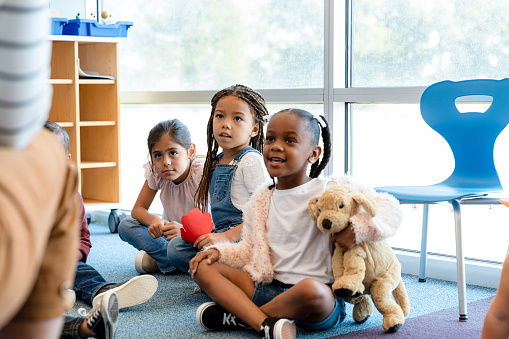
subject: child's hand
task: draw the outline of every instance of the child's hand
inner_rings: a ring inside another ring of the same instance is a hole
[[[220,257],[219,252],[217,249],[211,249],[202,252],[198,252],[195,256],[190,262],[189,267],[190,265],[190,273],[193,278],[197,270],[199,264],[202,260],[207,259],[207,264],[212,264],[217,261],[218,261],[219,257]]]
[[[223,241],[229,241],[229,238],[227,237],[222,233],[207,233],[197,238],[197,239],[193,245],[193,246],[198,248],[200,250],[204,247]]]
[[[162,228],[163,234],[166,238],[167,242],[174,238],[181,235],[180,230],[182,226],[180,223],[174,221],[168,222],[166,221]]]
[[[355,234],[352,228],[352,225],[350,221],[348,225],[346,228],[339,232],[332,235],[332,241],[339,245],[343,253],[350,249],[356,245],[355,240]]]
[[[163,236],[163,226],[169,222],[160,218],[156,218],[158,219],[154,221],[149,225],[148,232],[154,240],[155,239],[156,239]]]

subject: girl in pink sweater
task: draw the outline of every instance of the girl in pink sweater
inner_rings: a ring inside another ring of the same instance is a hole
[[[265,164],[270,175],[278,180],[273,185],[259,189],[250,201],[244,213],[244,224],[241,241],[234,243],[218,243],[197,254],[190,264],[190,272],[198,284],[215,302],[205,303],[197,309],[196,320],[204,329],[213,330],[252,328],[265,338],[295,338],[297,325],[308,330],[325,330],[335,326],[345,318],[345,307],[344,300],[334,295],[330,287],[333,281],[330,247],[331,237],[320,232],[308,213],[308,202],[311,198],[321,194],[329,187],[339,183],[352,185],[357,189],[376,200],[379,213],[373,218],[363,211],[350,219],[351,226],[331,238],[346,249],[365,241],[376,241],[392,235],[400,224],[401,214],[398,201],[390,195],[377,193],[371,188],[357,184],[348,177],[335,178],[318,178],[329,159],[331,150],[330,131],[324,118],[299,109],[288,109],[276,113],[268,124],[263,155]],[[319,144],[320,128],[322,133],[324,152]],[[308,164],[312,164],[308,175]]]

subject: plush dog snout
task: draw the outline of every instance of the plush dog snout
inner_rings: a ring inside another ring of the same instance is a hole
[[[330,220],[326,219],[325,218],[322,222],[322,227],[327,230],[331,229],[332,223]]]

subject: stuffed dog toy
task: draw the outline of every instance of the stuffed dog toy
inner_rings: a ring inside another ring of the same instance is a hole
[[[404,324],[405,318],[409,313],[410,305],[404,284],[401,278],[401,265],[389,245],[384,240],[357,245],[343,253],[342,249],[336,244],[333,252],[332,265],[334,280],[332,287],[334,293],[354,305],[353,312],[353,318],[358,323],[364,323],[373,313],[373,305],[368,297],[368,293],[379,312],[383,315],[383,330],[388,333],[395,332]],[[362,208],[373,217],[377,214],[376,202],[347,185],[335,185],[328,189],[320,196],[312,198],[308,205],[310,216],[315,220],[320,231],[327,234],[333,234],[339,232],[348,226],[350,218]],[[391,292],[394,297],[395,301],[391,298]]]

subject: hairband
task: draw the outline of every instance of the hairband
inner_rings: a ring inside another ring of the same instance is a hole
[[[313,115],[313,118],[317,120],[319,124],[322,128],[325,128],[327,125],[323,118],[319,115]]]

